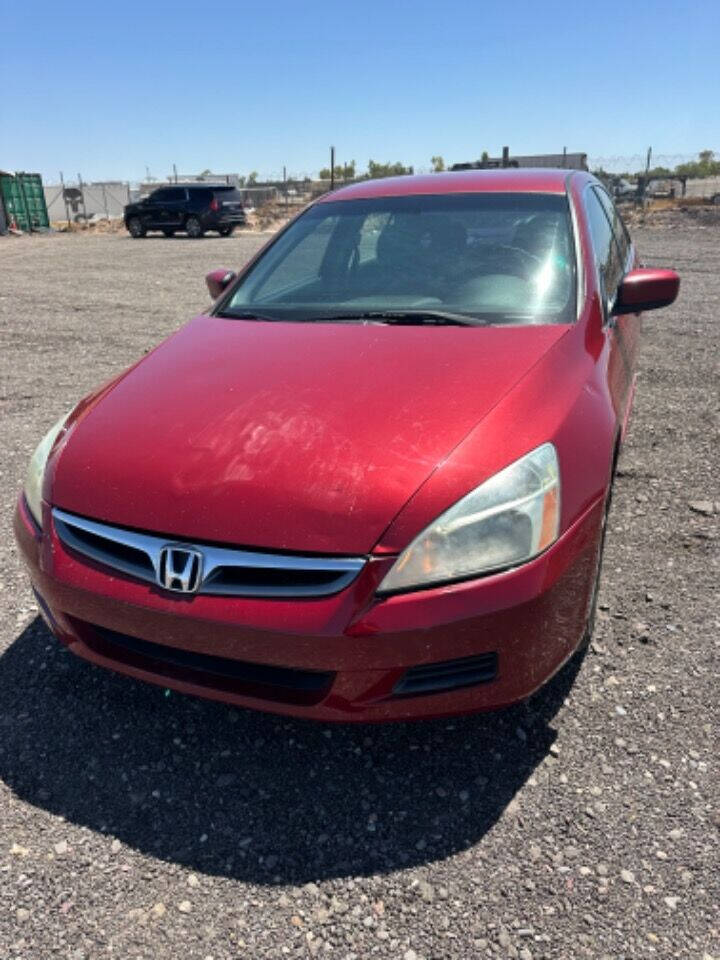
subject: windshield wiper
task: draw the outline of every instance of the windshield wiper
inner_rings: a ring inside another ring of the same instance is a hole
[[[396,325],[453,325],[472,326],[487,325],[487,320],[463,314],[437,310],[420,309],[414,310],[372,310],[323,315],[314,315],[303,317],[295,317],[291,315],[283,317],[265,315],[248,309],[236,310],[229,308],[215,315],[224,318],[270,322],[353,322],[372,321],[380,323]]]
[[[227,309],[214,315],[221,318],[225,318],[247,320],[252,320],[264,322],[276,322],[281,318],[265,315],[252,311],[245,310],[239,311],[235,311],[231,309]]]
[[[419,309],[417,310],[375,310],[341,313],[334,315],[309,318],[307,322],[332,322],[345,321],[349,322],[367,320],[390,324],[405,325],[451,325],[474,326],[483,325],[487,322],[468,315],[438,310]]]

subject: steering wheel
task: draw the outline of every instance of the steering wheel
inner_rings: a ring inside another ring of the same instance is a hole
[[[527,279],[529,274],[536,272],[542,263],[541,258],[520,247],[507,244],[500,244],[493,249],[493,255],[492,259],[498,259],[502,257],[506,271],[508,266],[507,259],[508,253],[512,257],[516,268],[512,273],[521,277],[521,279]]]
[[[490,265],[502,267],[498,272],[517,276],[525,280],[541,266],[542,262],[541,258],[520,247],[506,244],[498,244],[483,251],[482,258],[483,262]]]

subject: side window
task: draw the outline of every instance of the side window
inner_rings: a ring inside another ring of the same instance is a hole
[[[277,242],[275,251],[280,261],[273,270],[273,257],[268,258],[270,269],[264,271],[255,283],[250,282],[248,292],[251,298],[266,302],[281,301],[283,296],[290,291],[310,284],[319,279],[325,255],[338,218],[335,214],[312,224],[312,228],[289,249],[285,250],[286,238],[282,236]]]
[[[594,254],[606,309],[610,308],[614,302],[618,285],[624,273],[624,264],[621,259],[620,252],[612,230],[610,222],[598,197],[594,190],[590,189],[586,194],[586,210],[588,218],[588,223],[593,244]]]
[[[631,245],[630,237],[613,201],[603,189],[594,186],[594,190],[598,196],[610,221],[615,239],[618,245],[623,266],[626,264],[629,250]]]

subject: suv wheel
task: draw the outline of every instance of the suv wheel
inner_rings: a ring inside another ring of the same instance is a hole
[[[231,236],[235,229],[234,225],[230,225],[219,228],[218,231],[221,237],[227,237]]]
[[[132,217],[127,223],[127,228],[132,238],[143,238],[146,234],[146,229],[139,217]]]
[[[204,234],[204,229],[199,219],[195,216],[189,216],[186,222],[185,227],[187,235],[192,238],[201,238]]]

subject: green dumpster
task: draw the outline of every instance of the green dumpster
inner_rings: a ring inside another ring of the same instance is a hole
[[[24,231],[47,229],[50,225],[41,176],[37,174],[19,172],[14,175],[0,171],[0,191],[9,227],[14,222],[17,228]]]
[[[9,226],[15,225],[19,230],[30,231],[30,223],[23,193],[20,185],[16,178],[10,173],[0,172],[0,188]]]
[[[41,175],[36,173],[16,172],[15,178],[19,182],[24,198],[30,230],[49,229],[49,219]]]

